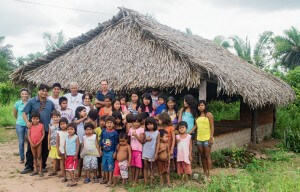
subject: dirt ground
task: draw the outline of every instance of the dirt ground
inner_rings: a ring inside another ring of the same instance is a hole
[[[67,184],[61,182],[61,178],[55,176],[51,177],[48,176],[49,172],[45,173],[45,176],[41,178],[38,176],[31,176],[28,174],[23,175],[19,173],[24,169],[24,164],[19,164],[18,149],[18,145],[16,140],[8,143],[0,144],[0,192],[29,192],[40,191],[38,192],[55,191],[73,192],[86,191],[91,192],[98,191],[105,192],[113,190],[98,183],[83,184],[84,177],[80,179],[77,186],[71,188],[66,186]],[[117,191],[125,191],[124,189],[120,188],[116,188]],[[49,158],[47,164],[51,167],[51,162]],[[49,170],[52,168],[47,168]]]

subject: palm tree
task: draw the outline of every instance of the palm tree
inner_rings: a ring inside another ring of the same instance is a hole
[[[216,36],[213,40],[214,44],[215,42],[216,44],[221,46],[225,48],[226,49],[228,49],[232,47],[231,42],[230,40],[225,37],[221,35]]]
[[[62,31],[59,32],[55,34],[54,35],[48,32],[46,32],[43,34],[43,38],[46,46],[46,50],[48,53],[52,51],[53,50],[58,49],[64,45],[65,43],[65,38]]]
[[[298,66],[300,66],[300,33],[295,27],[291,27],[291,29],[287,30],[284,31],[284,36],[276,36],[274,39],[275,47],[275,51],[273,56],[281,61],[281,64],[288,69],[293,69]]]
[[[244,60],[251,64],[253,64],[253,62],[251,58],[251,47],[250,42],[246,36],[246,40],[244,40],[238,36],[236,35],[232,36],[228,38],[233,42],[233,47],[236,52],[237,55]]]
[[[276,63],[276,61],[272,61],[273,58],[272,55],[274,51],[273,36],[273,32],[271,31],[264,31],[259,37],[259,39],[254,48],[253,54],[253,58],[252,58],[255,65],[261,68],[267,67],[269,63],[270,64]]]

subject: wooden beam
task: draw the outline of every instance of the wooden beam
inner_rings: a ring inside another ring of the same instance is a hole
[[[272,135],[273,135],[276,128],[276,107],[274,107],[273,112],[273,122],[272,131]]]
[[[258,113],[257,109],[256,109],[252,111],[252,118],[251,133],[251,140],[252,144],[255,144],[253,145],[257,144],[258,139],[257,135],[258,123]]]
[[[32,96],[32,92],[33,94],[34,87],[33,83],[29,82],[28,83],[28,87],[29,95],[30,99]]]
[[[207,94],[207,81],[205,80],[201,80],[200,86],[199,89],[199,100],[205,100],[206,102]]]

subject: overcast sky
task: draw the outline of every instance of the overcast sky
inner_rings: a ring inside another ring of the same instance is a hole
[[[0,13],[0,36],[6,36],[5,43],[12,44],[15,57],[24,56],[30,53],[38,51],[43,51],[45,47],[42,37],[44,32],[56,33],[62,30],[67,39],[75,37],[97,26],[97,24],[109,19],[118,12],[118,7],[123,6],[137,11],[144,14],[148,13],[152,15],[160,22],[169,26],[184,31],[186,27],[191,29],[193,33],[208,39],[212,39],[218,35],[230,36],[231,35],[238,35],[245,39],[247,35],[253,45],[257,41],[258,37],[263,31],[270,30],[281,36],[283,30],[287,29],[294,26],[300,30],[300,0],[194,0],[62,0],[23,0],[39,3],[97,12],[105,14],[90,13],[30,4],[12,0],[1,0]]]

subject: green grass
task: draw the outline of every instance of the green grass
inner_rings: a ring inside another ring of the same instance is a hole
[[[226,120],[239,120],[240,116],[240,102],[225,103],[224,101],[212,101],[208,103],[208,110],[214,115],[214,119],[215,121]]]
[[[14,140],[15,139],[17,139],[17,135],[15,129],[5,129],[4,127],[0,127],[0,143],[3,143]]]
[[[11,102],[7,105],[4,105],[0,104],[0,127],[13,126],[15,125],[16,120],[13,115],[12,110],[13,112],[14,103],[16,102]]]
[[[131,187],[128,185],[126,189],[131,192],[150,191],[160,191],[171,192],[192,191],[225,192],[230,191],[230,192],[265,191],[300,191],[300,156],[296,154],[292,155],[283,150],[266,150],[265,152],[268,157],[268,160],[259,160],[253,159],[253,161],[246,165],[245,169],[240,169],[233,174],[227,174],[220,172],[214,175],[210,184],[205,184],[201,179],[198,181],[192,181],[190,185],[186,184],[184,185],[176,184],[171,188],[162,188],[157,185],[152,188],[148,186],[145,187],[141,184],[135,187]],[[179,183],[175,180],[179,179],[171,175],[171,183]],[[155,183],[159,183],[158,179]]]

